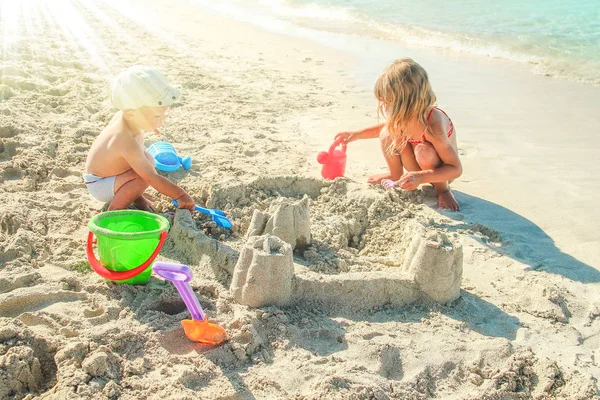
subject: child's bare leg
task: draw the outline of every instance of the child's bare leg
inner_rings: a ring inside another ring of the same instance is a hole
[[[156,211],[152,208],[152,202],[148,199],[146,194],[143,194],[133,201],[133,205],[137,208],[141,210],[152,212]]]
[[[415,157],[422,170],[429,170],[434,169],[440,166],[442,162],[434,148],[429,142],[417,144],[414,148],[414,153]],[[444,208],[457,211],[459,210],[459,206],[449,186],[449,182],[439,182],[437,183],[431,183],[435,188],[438,199],[438,208]]]
[[[143,209],[149,209],[150,203],[143,196],[144,191],[147,189],[148,185],[134,170],[129,170],[117,176],[115,182],[115,195],[110,204],[107,210],[118,210],[127,208],[132,203],[136,202],[136,206]]]
[[[155,211],[152,206],[152,202],[156,200],[151,196],[143,192],[138,198],[134,200],[133,205],[142,210],[153,212]],[[149,154],[147,150],[143,152],[145,156],[154,168],[155,164],[155,159]]]
[[[401,157],[404,168],[408,171],[420,171],[421,167],[417,161],[415,156],[414,147],[408,142],[401,153]]]
[[[383,127],[379,136],[382,152],[388,166],[390,172],[374,175],[368,178],[368,182],[372,184],[379,184],[384,179],[399,180],[403,173],[403,166],[401,156],[398,154],[390,154],[389,147],[392,142],[386,127]]]

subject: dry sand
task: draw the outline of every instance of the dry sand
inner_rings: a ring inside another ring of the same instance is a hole
[[[1,26],[3,61],[0,88],[0,356],[0,398],[139,398],[452,399],[590,399],[598,397],[600,317],[598,213],[590,197],[598,187],[592,150],[598,150],[597,117],[585,111],[599,90],[529,75],[514,65],[406,50],[427,60],[436,88],[458,128],[466,170],[457,183],[462,213],[440,213],[430,207],[436,201],[429,190],[387,193],[364,183],[364,177],[383,165],[372,142],[350,149],[347,178],[331,183],[320,180],[316,154],[327,146],[335,132],[375,121],[373,100],[354,72],[362,68],[355,53],[337,51],[297,37],[282,35],[184,7],[189,4],[179,0],[167,2],[115,1],[101,2],[3,2]],[[173,211],[167,199],[155,193],[158,207],[174,224],[160,259],[188,263],[195,273],[192,285],[210,319],[226,328],[232,340],[216,349],[187,341],[179,322],[190,317],[172,284],[153,278],[146,287],[108,284],[88,269],[84,249],[88,220],[103,206],[90,198],[80,176],[88,148],[111,114],[107,85],[118,71],[137,63],[157,66],[184,88],[182,99],[172,107],[162,136],[147,135],[147,144],[160,140],[170,141],[181,155],[193,156],[193,169],[167,175],[191,193],[198,203],[225,210],[235,223],[231,233],[198,215]],[[305,236],[293,255],[296,282],[287,306],[252,308],[237,303],[229,290],[239,251],[243,251],[254,211],[273,214],[282,201],[299,201],[307,194],[310,205],[310,246]],[[405,275],[430,257],[418,243],[443,253],[452,278],[462,255],[461,297],[447,305],[431,301],[423,293],[431,275]],[[485,114],[482,97],[497,75],[509,81],[492,87],[497,95]],[[500,133],[523,129],[523,143],[514,145]],[[509,109],[501,106],[512,96],[526,100]],[[442,82],[467,82],[472,79],[481,84],[470,86]],[[567,141],[556,130],[573,132]],[[534,124],[519,112],[536,115]],[[573,165],[582,171],[570,179]]]

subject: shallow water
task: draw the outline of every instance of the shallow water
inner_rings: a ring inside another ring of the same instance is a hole
[[[435,47],[530,63],[535,73],[561,77],[596,85],[600,84],[600,7],[597,0],[570,1],[512,0],[497,2],[486,0],[460,0],[449,2],[438,0],[419,2],[404,0],[254,0],[250,1],[228,0],[218,3],[224,7],[245,8],[243,13],[249,20],[267,16],[309,28],[345,33],[356,36],[377,37],[413,45]]]

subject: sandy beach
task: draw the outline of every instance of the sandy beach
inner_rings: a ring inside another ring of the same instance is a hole
[[[600,250],[597,161],[600,144],[598,107],[599,87],[533,74],[527,64],[456,52],[412,47],[374,38],[356,38],[283,24],[268,25],[183,1],[31,1],[1,3],[2,64],[0,74],[0,399],[433,399],[594,399],[600,397]],[[146,134],[146,145],[165,140],[194,161],[191,169],[164,174],[187,191],[199,205],[224,210],[234,223],[233,230],[221,229],[203,215],[175,210],[168,199],[150,188],[158,212],[169,219],[172,228],[159,260],[188,264],[195,274],[191,285],[210,319],[227,330],[229,341],[217,347],[188,341],[179,322],[190,317],[174,286],[154,276],[146,286],[110,284],[89,269],[85,249],[89,221],[104,205],[91,198],[81,178],[88,149],[114,112],[109,103],[110,81],[122,70],[134,64],[154,65],[182,89],[182,97],[171,107],[161,135]],[[366,183],[367,176],[385,171],[377,140],[350,144],[345,178],[323,181],[316,154],[328,148],[337,132],[361,128],[378,123],[372,82],[392,60],[411,56],[427,69],[440,104],[456,124],[463,174],[453,185],[461,212],[437,211],[433,191],[427,186],[413,192],[391,191]],[[287,304],[256,307],[240,304],[234,270],[251,246],[247,233],[255,227],[258,212],[269,216],[290,203],[312,242],[299,244],[293,253],[291,299]],[[428,291],[437,271],[459,280],[442,296],[437,286]],[[426,266],[432,275],[417,276]]]

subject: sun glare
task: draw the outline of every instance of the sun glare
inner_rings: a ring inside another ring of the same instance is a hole
[[[147,36],[132,32],[131,26],[136,26],[165,44],[189,55],[206,67],[210,67],[212,63],[196,51],[188,46],[175,35],[169,33],[159,27],[160,17],[146,8],[140,6],[144,3],[125,0],[0,0],[0,31],[2,47],[2,58],[5,65],[18,62],[25,55],[43,61],[50,54],[54,57],[63,57],[57,61],[62,64],[72,62],[84,68],[92,68],[109,80],[123,67],[117,60],[115,53],[119,42],[124,42],[136,49],[147,45]],[[40,48],[39,37],[48,38],[44,43],[57,50],[48,52],[46,48]],[[70,60],[63,60],[65,54]]]
[[[70,54],[82,64],[92,63],[106,74],[110,73],[101,54],[103,44],[90,26],[90,22],[81,13],[81,1],[67,0],[1,0],[0,13],[1,32],[3,37],[2,44],[3,60],[5,64],[19,61],[22,48],[27,47],[32,57],[36,57],[36,48],[32,43],[36,37],[51,36],[56,47],[68,46]]]
[[[6,57],[7,50],[13,46],[18,41],[18,31],[19,29],[17,19],[20,9],[21,3],[8,0],[3,0],[0,7],[0,21],[3,27],[3,49],[4,57]]]

